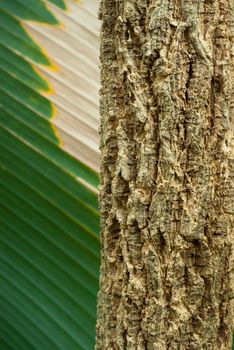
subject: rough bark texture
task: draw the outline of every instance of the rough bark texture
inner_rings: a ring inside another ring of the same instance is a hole
[[[232,267],[231,242],[233,238],[234,190],[233,106],[234,80],[233,34],[234,0],[102,0],[100,14],[102,19],[101,48],[101,176],[100,196],[102,257],[98,311],[96,350],[146,350],[231,349],[231,301],[233,294],[231,279]]]

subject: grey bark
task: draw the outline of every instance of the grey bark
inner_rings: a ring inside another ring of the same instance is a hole
[[[231,349],[233,284],[231,280],[233,268],[232,242],[233,238],[234,198],[234,120],[233,109],[234,75],[233,39],[234,0],[103,0],[100,7],[100,16],[102,20],[101,43],[101,128],[101,177],[100,194],[102,259],[101,263],[96,344],[96,350],[172,350]]]

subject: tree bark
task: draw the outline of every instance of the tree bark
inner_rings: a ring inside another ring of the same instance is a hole
[[[233,113],[234,71],[233,40],[234,4],[232,0],[103,0],[100,9],[100,16],[102,20],[101,41],[101,102],[100,106],[101,120],[101,182],[99,195],[101,215],[101,244],[102,248],[96,344],[96,350],[146,350],[231,349],[233,287],[231,281],[233,265],[232,249],[234,213],[234,117]]]

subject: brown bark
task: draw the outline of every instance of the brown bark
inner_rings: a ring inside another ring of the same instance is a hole
[[[101,46],[101,178],[100,193],[102,257],[98,311],[96,350],[146,350],[231,349],[231,333],[233,289],[231,283],[232,264],[231,243],[233,237],[234,191],[233,180],[234,176],[233,113],[234,71],[233,40],[234,0],[102,0],[100,15],[102,19]]]

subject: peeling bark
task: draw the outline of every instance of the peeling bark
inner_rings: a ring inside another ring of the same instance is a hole
[[[231,349],[231,334],[233,289],[231,280],[233,269],[232,249],[234,208],[234,115],[233,110],[234,76],[233,37],[234,31],[234,0],[102,0],[99,15],[102,20],[101,43],[101,128],[101,176],[100,195],[102,260],[100,274],[100,290],[98,296],[98,312],[96,350],[172,350]]]

